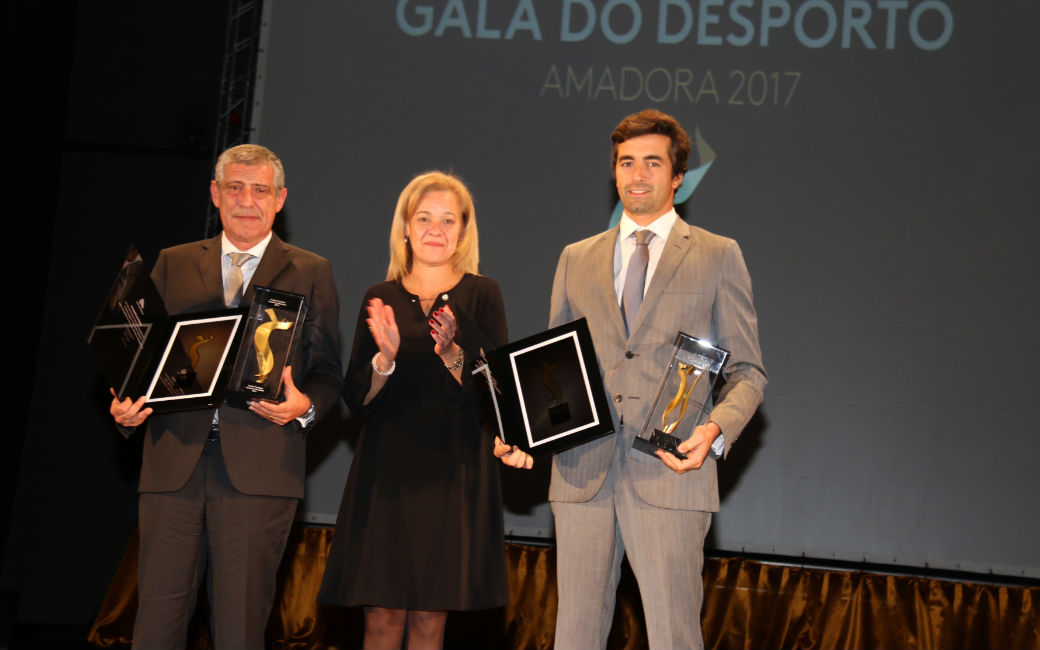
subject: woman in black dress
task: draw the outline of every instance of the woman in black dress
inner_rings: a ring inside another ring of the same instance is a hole
[[[447,611],[492,608],[507,604],[502,507],[496,456],[510,466],[531,468],[529,455],[485,434],[479,424],[475,386],[465,369],[480,353],[475,341],[465,341],[456,319],[465,315],[495,347],[507,342],[505,311],[499,288],[493,280],[477,275],[478,241],[472,196],[456,177],[432,171],[414,178],[400,195],[391,229],[391,258],[386,282],[370,287],[362,303],[344,386],[344,397],[352,412],[368,418],[353,457],[318,601],[343,606],[365,605],[365,648],[400,648],[407,628],[408,647],[440,648]]]

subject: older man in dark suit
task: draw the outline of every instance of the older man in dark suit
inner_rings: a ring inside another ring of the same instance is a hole
[[[224,405],[217,409],[155,415],[143,400],[113,399],[110,411],[125,436],[144,426],[144,450],[139,492],[139,603],[133,641],[134,648],[184,648],[197,588],[205,565],[213,616],[213,641],[216,648],[264,648],[264,631],[274,601],[276,573],[305,484],[305,436],[312,424],[338,401],[342,378],[338,338],[338,300],[329,261],[285,242],[271,232],[276,214],[282,209],[287,195],[282,164],[272,151],[256,145],[243,145],[227,150],[219,157],[210,190],[213,202],[219,209],[223,232],[218,237],[162,250],[151,276],[171,315],[217,309],[252,300],[253,285],[304,294],[308,308],[299,351],[283,375],[284,402],[253,401],[247,410]]]
[[[625,210],[619,226],[565,248],[559,260],[552,293],[551,326],[586,316],[611,400],[616,433],[555,455],[549,495],[556,521],[559,601],[556,648],[604,648],[610,629],[621,560],[627,554],[639,585],[651,648],[703,648],[699,617],[702,600],[702,545],[719,502],[715,462],[726,455],[761,402],[766,381],[760,350],[749,275],[737,242],[684,223],[673,210],[673,197],[683,178],[690,145],[685,131],[673,117],[650,110],[627,116],[612,133],[614,171],[618,193]],[[725,388],[703,424],[683,433],[679,449],[686,459],[658,450],[656,458],[633,449],[633,440],[644,421],[680,330],[730,350]]]

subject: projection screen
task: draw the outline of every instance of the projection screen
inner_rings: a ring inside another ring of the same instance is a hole
[[[1029,0],[984,3],[965,0],[435,0],[268,2],[254,139],[274,149],[286,164],[289,198],[282,217],[289,241],[332,259],[340,296],[345,361],[364,290],[386,277],[388,231],[397,194],[414,174],[433,168],[462,175],[476,197],[483,273],[501,284],[513,340],[546,329],[554,265],[563,246],[608,228],[617,199],[611,179],[609,134],[622,116],[649,106],[674,114],[698,140],[696,191],[678,210],[687,221],[738,240],[752,275],[764,356],[770,380],[763,407],[720,468],[723,501],[707,544],[717,549],[1040,577],[1037,459],[1040,447],[1032,401],[1040,391],[1037,335],[1040,226],[1040,130],[1037,126],[1040,3]],[[359,424],[345,408],[320,426],[311,441],[305,520],[333,524]],[[508,534],[552,539],[545,461],[531,474],[504,471]]]

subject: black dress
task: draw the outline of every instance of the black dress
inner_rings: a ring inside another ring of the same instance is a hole
[[[481,430],[474,384],[467,370],[479,351],[473,341],[464,341],[462,328],[456,338],[466,357],[461,387],[434,352],[428,319],[417,298],[397,282],[384,282],[369,289],[361,305],[343,395],[352,412],[369,416],[354,454],[342,500],[318,601],[343,606],[361,605],[414,610],[468,610],[504,606],[508,599],[498,460],[492,455],[492,437]],[[505,311],[498,285],[489,278],[467,274],[451,289],[437,297],[430,313],[447,303],[456,315],[464,313],[496,347],[507,342]],[[367,328],[365,305],[375,296],[393,308],[401,339],[395,370],[369,405],[361,405],[371,385],[372,359],[378,350]]]

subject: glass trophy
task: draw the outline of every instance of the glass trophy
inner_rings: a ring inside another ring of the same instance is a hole
[[[291,364],[300,340],[306,313],[305,297],[299,294],[256,286],[231,379],[226,398],[232,404],[242,406],[248,401],[257,399],[277,401],[281,395],[283,369]]]
[[[683,461],[686,455],[678,451],[678,445],[689,436],[695,427],[703,423],[710,409],[714,384],[730,352],[680,331],[677,335],[672,353],[648,412],[647,418],[633,444],[634,448],[654,456],[659,449],[667,451]]]
[[[166,309],[135,246],[131,245],[111,286],[88,338],[88,343],[96,355],[106,380],[120,399],[127,397],[137,398],[144,383],[155,351],[160,346],[161,330],[167,319]]]

